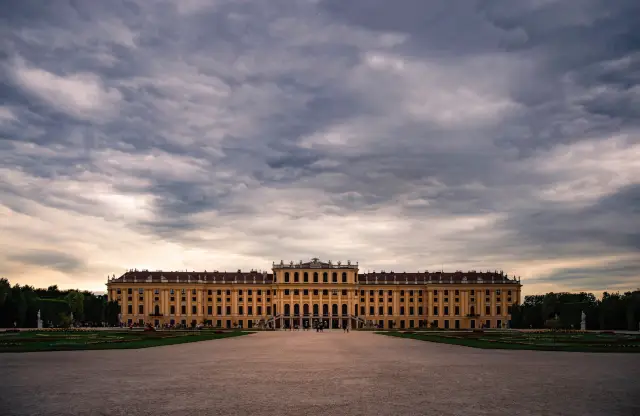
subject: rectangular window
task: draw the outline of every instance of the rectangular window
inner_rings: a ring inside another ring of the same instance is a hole
[[[459,306],[455,306],[454,313],[455,315],[459,315],[460,314],[460,310]]]
[[[409,296],[413,296],[414,295],[414,291],[412,290],[409,291]]]
[[[365,308],[366,307],[362,306],[360,308],[360,313],[361,315],[365,315]]]
[[[284,295],[288,295],[290,294],[290,290],[289,289],[285,289],[284,291]]]
[[[324,295],[322,296],[327,296],[328,294],[328,290],[326,289],[324,289],[322,293]]]
[[[433,292],[434,296],[437,296],[438,294],[438,290],[434,290]]]
[[[253,313],[252,306],[248,306],[247,309],[247,314],[251,316],[252,314],[253,316]]]
[[[226,296],[230,296],[231,295],[231,291],[230,290],[226,290]]]
[[[475,290],[471,290],[470,293],[471,296],[475,296]]]
[[[499,289],[496,290],[496,294],[498,297],[501,293],[501,290]]]
[[[400,296],[404,296],[404,290],[401,290],[400,292]]]
[[[207,313],[208,315],[212,315],[213,311],[213,307],[212,306],[208,306],[207,309]]]
[[[485,309],[485,315],[491,315],[491,313],[490,306],[486,306]]]
[[[181,314],[185,315],[187,313],[186,310],[186,305],[182,305],[181,308]]]
[[[260,306],[257,306],[257,313],[260,317],[262,314],[262,306],[258,305]]]
[[[244,313],[244,311],[243,306],[239,305],[241,306],[238,306],[238,313],[239,315],[243,315]]]
[[[488,290],[485,290],[485,294],[486,296],[490,296],[490,290],[486,289]]]
[[[384,313],[384,308],[383,306],[379,306],[379,310],[378,313],[379,315],[383,315]]]
[[[449,315],[449,311],[448,306],[445,306],[444,309],[444,315],[447,316]]]
[[[365,291],[364,290],[360,290],[360,295],[363,296],[365,295]]]
[[[415,310],[414,307],[410,307],[409,309],[409,313],[410,315],[414,315]]]
[[[192,289],[192,294],[195,295],[196,293],[196,289]]]
[[[393,315],[393,308],[394,307],[390,306],[388,308],[388,315],[391,316]]]
[[[501,306],[497,305],[499,306],[496,306],[496,313],[497,315],[501,315]]]
[[[267,308],[267,315],[271,315],[271,306],[268,305]]]
[[[423,315],[423,307],[421,306],[419,307],[418,308],[418,313],[419,315]]]
[[[171,305],[170,308],[170,314],[173,315],[175,314],[175,305]]]
[[[404,315],[405,314],[405,310],[404,306],[401,306],[400,309],[400,315]]]
[[[306,283],[308,283],[308,273],[306,272],[304,272],[303,278],[303,282]]]
[[[231,308],[230,306],[226,306],[226,315],[231,315]]]
[[[447,329],[449,328],[449,320],[444,320],[444,328]]]
[[[409,320],[409,328],[414,328],[414,320]]]
[[[318,289],[314,289],[313,291],[313,295],[318,295]]]
[[[347,296],[347,290],[345,289],[343,289],[341,293],[342,295],[343,296]]]
[[[122,289],[118,288],[117,287],[116,292],[119,296],[121,294],[121,290]]]
[[[140,314],[144,314],[144,309],[143,305],[139,305],[138,312]]]
[[[138,292],[141,296],[144,292],[144,289],[143,288],[139,288],[138,291]]]
[[[369,313],[370,315],[374,315],[374,307],[372,306],[370,306]]]
[[[298,296],[299,294],[299,289],[294,289],[294,295]]]
[[[433,308],[433,314],[434,316],[438,316],[438,308],[439,307],[435,306]]]
[[[130,296],[132,293],[132,288],[128,288],[127,291],[127,292]]]

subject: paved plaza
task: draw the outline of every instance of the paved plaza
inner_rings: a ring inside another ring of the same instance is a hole
[[[268,415],[422,415],[640,415],[639,354],[603,354],[485,350],[382,336],[365,332],[326,331],[322,333],[300,332],[264,332],[242,337],[138,350],[125,350],[0,354],[0,413],[4,415]]]

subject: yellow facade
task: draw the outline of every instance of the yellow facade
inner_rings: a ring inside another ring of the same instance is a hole
[[[153,325],[204,324],[229,328],[238,326],[244,328],[269,325],[278,328],[311,326],[321,320],[329,327],[344,327],[361,328],[376,324],[385,329],[397,329],[427,327],[434,325],[440,328],[465,329],[486,326],[492,328],[506,327],[510,319],[510,306],[520,303],[521,286],[520,281],[495,272],[415,273],[379,273],[358,274],[358,265],[324,263],[315,259],[307,263],[274,264],[271,274],[253,272],[167,272],[131,271],[107,282],[109,299],[117,301],[121,307],[121,321],[125,324],[149,323]]]

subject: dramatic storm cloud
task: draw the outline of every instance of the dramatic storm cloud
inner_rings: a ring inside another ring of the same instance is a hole
[[[550,290],[626,290],[640,285],[640,33],[637,27],[638,0],[606,0],[364,1],[66,1],[8,1],[0,18],[0,274],[17,283],[102,290],[107,277],[130,268],[208,270],[269,269],[272,261],[309,259],[358,260],[362,270],[502,270],[522,277],[526,294]]]

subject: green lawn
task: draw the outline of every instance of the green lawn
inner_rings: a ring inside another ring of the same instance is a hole
[[[226,338],[250,334],[252,332],[240,331],[156,331],[142,332],[126,330],[120,331],[48,331],[25,331],[17,333],[0,333],[0,352],[64,351],[73,350],[133,349],[185,343]]]
[[[534,350],[553,351],[598,352],[635,352],[640,353],[640,335],[603,334],[593,333],[574,333],[570,334],[564,333],[538,333],[534,334],[523,332],[495,333],[487,332],[456,332],[444,333],[401,331],[381,331],[377,334],[434,342],[486,349]]]

